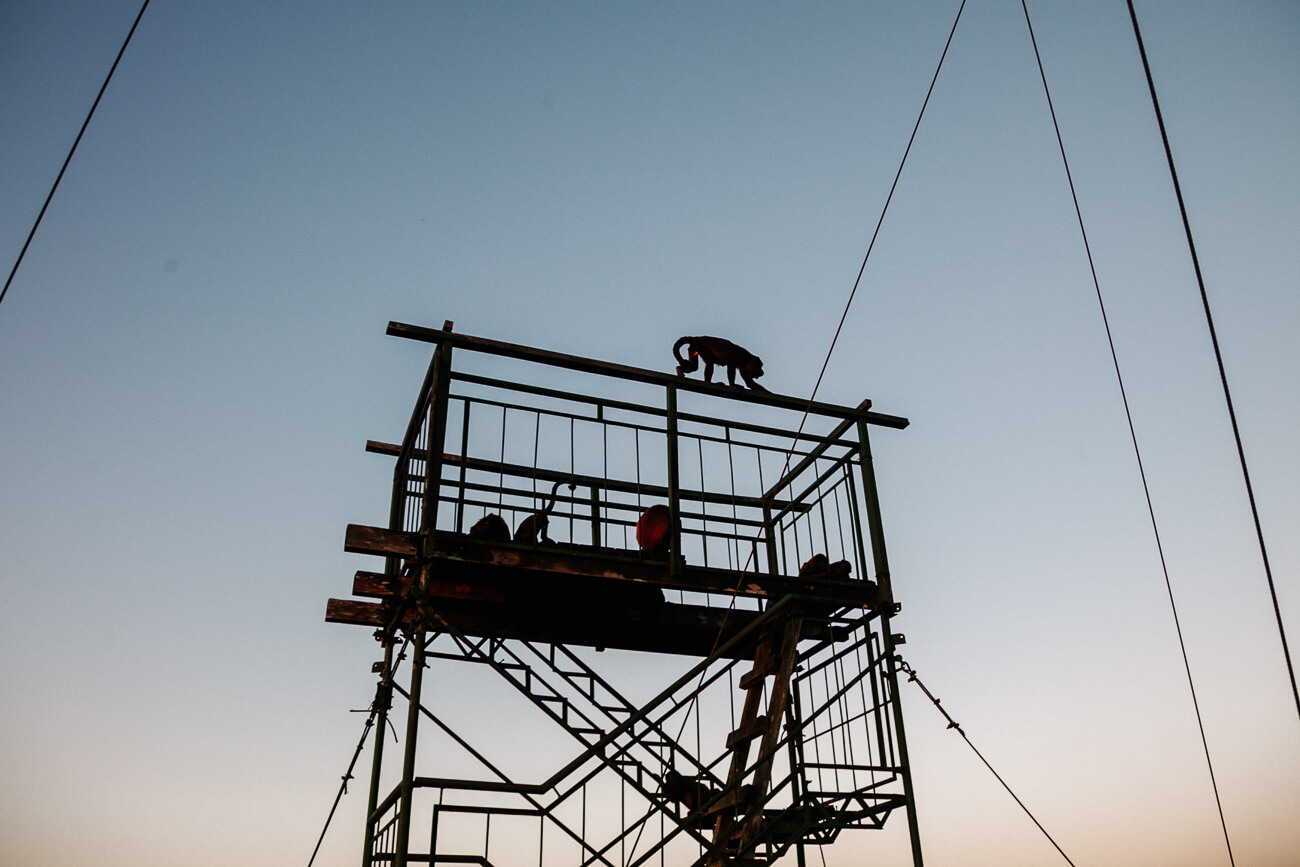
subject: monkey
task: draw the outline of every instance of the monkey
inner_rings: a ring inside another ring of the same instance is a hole
[[[539,540],[545,544],[555,544],[553,540],[548,537],[547,532],[550,515],[555,506],[558,489],[562,483],[556,480],[551,493],[549,502],[539,511],[535,512],[521,522],[514,534],[513,540],[517,543],[537,544]],[[570,483],[568,487],[572,491],[575,486]]]
[[[831,563],[826,555],[820,553],[813,556],[801,566],[797,577],[804,580],[814,582],[825,579],[849,580],[852,566],[846,559]],[[822,618],[831,617],[840,607],[831,603],[806,600],[799,603],[799,608],[806,617]],[[866,581],[867,585],[874,589],[874,582]]]
[[[682,804],[690,812],[694,812],[718,795],[718,791],[701,778],[689,778],[669,769],[663,779],[660,794],[665,800]]]
[[[844,580],[848,579],[851,569],[851,564],[844,559],[831,564],[825,554],[816,554],[801,566],[798,577],[804,579],[813,580],[830,578]]]
[[[732,388],[736,386],[737,371],[750,389],[762,392],[769,391],[754,381],[764,373],[761,359],[736,344],[721,338],[705,336],[686,336],[679,339],[673,347],[673,354],[678,363],[677,372],[680,377],[697,371],[701,358],[705,364],[704,377],[706,382],[711,382],[714,365],[727,367],[728,381]],[[684,358],[680,351],[684,346],[689,354]]]
[[[670,545],[670,511],[666,505],[659,504],[650,507],[639,517],[636,527],[636,539],[642,552],[654,556],[661,556],[668,552]]]
[[[470,528],[468,535],[473,538],[491,542],[499,542],[510,541],[511,534],[508,526],[499,514],[486,514]]]

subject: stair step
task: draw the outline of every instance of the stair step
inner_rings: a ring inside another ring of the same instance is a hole
[[[760,715],[748,723],[744,723],[728,736],[726,743],[727,749],[733,749],[737,746],[746,743],[765,734],[768,727],[768,720],[766,715]]]

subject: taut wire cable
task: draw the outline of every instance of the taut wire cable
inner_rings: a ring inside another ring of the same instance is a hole
[[[1075,867],[1074,863],[1056,842],[1038,820],[971,741],[962,728],[943,707],[941,703],[920,680],[914,669],[900,656],[895,656],[895,661],[901,671],[908,675],[909,681],[915,683],[949,723],[948,728],[956,730],[980,760],[1051,843],[1071,867]]]
[[[805,426],[844,324],[861,282],[865,269],[901,176],[944,63],[967,0],[962,0],[956,15],[915,123],[861,264],[818,376],[804,410],[799,426],[785,455],[783,468],[778,475],[778,480],[784,477]],[[731,596],[731,604],[726,608],[710,654],[719,646],[730,612],[735,607],[736,593],[754,558],[753,546],[746,560]]]
[[[368,714],[360,737],[339,789],[307,866],[312,867],[322,845],[338,806],[347,791],[348,782],[353,779],[353,771],[365,746],[366,741],[378,715],[386,709],[391,699],[392,681],[398,667],[405,658],[406,648],[411,641],[408,637],[403,643],[397,658],[387,670],[382,673],[380,683],[376,691],[376,697],[368,710]],[[379,737],[384,733],[380,732]]]
[[[1141,36],[1132,0],[1128,0],[1128,7],[1154,110],[1166,155],[1172,181],[1184,228],[1218,370],[1254,524],[1261,556],[1298,716],[1300,716],[1300,693],[1289,649],[1259,514],[1254,495],[1248,467],[1205,286],[1197,255],[1187,212],[1173,160],[1171,148],[1156,94],[1152,75]]]
[[[24,258],[26,253],[58,187],[108,85],[150,1],[144,1],[71,147],[53,184],[23,245],[0,294],[0,303],[4,299]]]
[[[1201,741],[1230,862],[1235,866],[1230,840],[1191,669],[1171,581],[1137,436],[1095,266],[1061,133],[1029,14],[1026,0],[1022,0],[1022,7],[1043,86],[1069,187],[1109,347],[1142,485],[1153,534],[1160,561]]]

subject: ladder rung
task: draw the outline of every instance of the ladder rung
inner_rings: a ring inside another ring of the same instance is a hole
[[[743,785],[725,794],[722,798],[707,809],[704,815],[712,815],[731,810],[740,805],[747,803],[751,800],[753,785]]]
[[[743,724],[729,735],[726,744],[728,749],[734,749],[737,745],[744,744],[766,733],[769,719],[764,715],[760,715],[748,724]]]
[[[762,669],[756,667],[742,676],[739,682],[739,688],[742,690],[747,690],[758,687],[762,687],[766,676],[776,673],[773,666],[766,666]]]

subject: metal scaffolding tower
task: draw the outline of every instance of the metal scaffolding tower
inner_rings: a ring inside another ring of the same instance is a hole
[[[370,442],[367,450],[397,458],[388,526],[348,526],[345,550],[384,558],[384,570],[356,572],[353,600],[329,599],[326,620],[374,627],[382,652],[363,865],[429,863],[716,867],[790,861],[804,867],[809,847],[830,846],[850,832],[883,828],[896,810],[904,814],[912,862],[922,864],[901,708],[890,620],[898,611],[891,585],[868,435],[870,426],[903,429],[907,420],[856,407],[815,403],[454,333],[390,322],[388,333],[437,345],[402,443]],[[643,550],[636,540],[638,519],[654,506],[668,517],[665,549]],[[406,704],[400,765],[383,755],[395,698]],[[467,672],[500,687],[478,717],[456,722],[458,712],[484,698],[483,690],[463,686]]]

